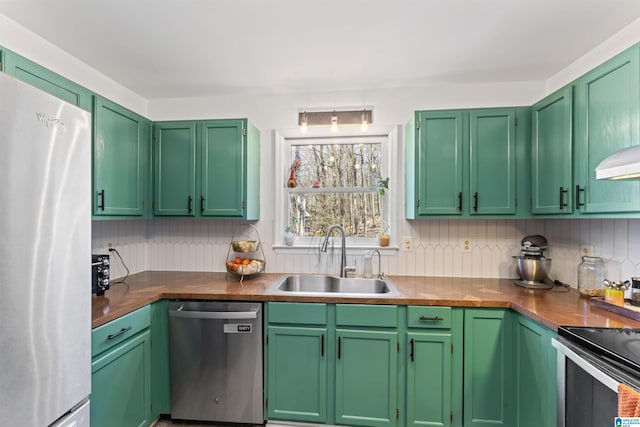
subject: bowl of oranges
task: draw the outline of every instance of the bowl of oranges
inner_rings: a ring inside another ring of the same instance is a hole
[[[234,274],[243,275],[250,275],[262,272],[264,269],[265,262],[262,260],[245,258],[239,257],[235,257],[235,259],[227,261],[226,265],[227,267],[227,271]]]

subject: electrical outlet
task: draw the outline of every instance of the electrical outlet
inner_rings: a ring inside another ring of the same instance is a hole
[[[408,252],[414,251],[413,250],[412,241],[412,237],[408,236],[404,236],[406,237],[402,237],[402,247],[403,251]]]
[[[464,253],[468,253],[471,252],[471,240],[469,239],[463,239],[461,243],[462,252]]]
[[[580,249],[581,256],[592,256],[593,254],[593,246],[591,245],[582,245],[581,244]]]

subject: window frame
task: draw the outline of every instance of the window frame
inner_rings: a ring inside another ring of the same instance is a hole
[[[285,136],[275,131],[275,182],[274,189],[275,195],[274,242],[273,249],[279,252],[296,252],[303,250],[317,252],[322,241],[322,237],[297,236],[294,246],[286,246],[284,238],[284,230],[288,223],[288,210],[289,194],[302,192],[315,193],[326,193],[328,189],[289,189],[286,184],[289,173],[291,147],[295,145],[318,144],[338,144],[381,143],[381,163],[379,167],[380,176],[384,178],[390,177],[391,187],[386,193],[382,200],[382,221],[390,225],[391,242],[388,247],[380,248],[377,237],[346,237],[346,247],[364,251],[374,249],[397,251],[397,238],[393,232],[396,222],[400,188],[396,172],[398,168],[391,165],[398,165],[397,159],[398,131],[395,127],[388,135],[380,134],[365,135],[315,136],[302,137],[298,136]],[[338,233],[334,233],[331,244],[338,248],[340,244]],[[337,187],[335,193],[346,192]]]

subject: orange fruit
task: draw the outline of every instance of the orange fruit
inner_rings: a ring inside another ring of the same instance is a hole
[[[242,263],[242,259],[240,257],[236,257],[235,260],[235,264],[240,264]]]
[[[247,258],[243,258],[245,259],[242,259],[242,265],[248,265],[250,262],[251,261]]]

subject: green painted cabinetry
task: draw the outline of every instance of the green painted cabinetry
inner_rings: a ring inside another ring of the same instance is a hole
[[[532,108],[532,214],[569,214],[573,212],[573,198],[574,194],[572,168],[573,163],[572,148],[573,104],[573,86],[569,85],[538,102]]]
[[[456,215],[469,218],[479,216],[512,215],[525,216],[529,214],[528,196],[529,192],[530,155],[529,108],[494,108],[490,109],[434,111],[417,111],[413,120],[406,127],[406,198],[405,215],[409,219]]]
[[[622,181],[595,180],[595,167],[606,157],[617,150],[638,144],[640,137],[640,45],[635,45],[584,75],[575,82],[576,130],[575,134],[577,180],[579,200],[576,204],[576,208],[585,213],[601,213],[634,212],[640,211],[640,181]]]
[[[516,340],[516,376],[517,427],[556,427],[557,423],[556,414],[557,410],[556,369],[556,352],[551,343],[551,339],[556,336],[555,332],[520,314],[515,314]]]
[[[40,89],[65,101],[91,112],[92,104],[92,93],[87,89],[74,82],[67,79],[27,59],[8,50],[4,50],[4,58],[2,61],[2,70],[6,73],[15,77]]]
[[[150,305],[150,310],[151,370],[151,420],[155,420],[161,414],[169,414],[171,409],[170,404],[170,386],[169,353],[168,316],[168,300],[160,300]]]
[[[141,217],[149,215],[150,137],[150,121],[102,97],[95,96],[93,122],[94,127],[93,168],[93,217],[125,216],[130,217]]]
[[[516,415],[515,376],[513,329],[510,309],[466,309],[464,316],[464,427],[480,427],[497,426],[511,427],[515,425]]]
[[[267,303],[267,315],[265,359],[267,361],[265,378],[267,418],[274,419],[323,423],[327,422],[327,404],[328,360],[329,356],[327,348],[329,338],[327,328],[327,304],[305,303]]]
[[[92,427],[106,426],[133,427],[147,426],[151,421],[151,334],[149,330],[150,320],[150,310],[148,306],[94,329],[92,333],[92,390],[90,398],[90,421]]]
[[[298,303],[267,303],[266,344],[266,395],[267,417],[272,420],[307,421],[322,423],[370,426],[396,426],[398,414],[398,353],[400,345],[398,339],[398,306]]]
[[[409,306],[407,310],[406,356],[406,426],[462,426],[462,360],[463,348],[462,344],[463,310],[446,307],[433,307]]]
[[[155,122],[154,140],[154,214],[158,216],[187,216],[255,220],[259,218],[260,135],[256,128],[245,119],[219,120],[180,122]]]

